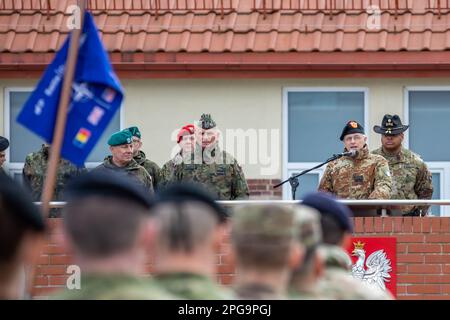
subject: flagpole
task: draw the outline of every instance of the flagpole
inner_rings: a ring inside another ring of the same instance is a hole
[[[65,67],[64,80],[61,92],[61,96],[58,108],[56,123],[53,136],[53,139],[50,150],[50,156],[43,188],[43,191],[41,199],[42,205],[42,213],[46,219],[49,215],[50,208],[49,203],[53,196],[61,150],[65,131],[68,105],[71,94],[73,80],[78,56],[79,46],[79,42],[83,27],[85,8],[85,0],[79,1],[80,11],[80,28],[72,30],[72,33]]]

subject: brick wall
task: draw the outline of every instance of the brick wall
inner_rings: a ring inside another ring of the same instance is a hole
[[[395,236],[397,240],[397,290],[399,299],[450,299],[450,218],[443,218],[381,217],[375,218],[354,218],[356,236]],[[60,243],[61,219],[49,219],[50,234],[45,245],[36,270],[34,285],[32,293],[34,297],[46,297],[49,292],[63,287],[67,278],[66,269],[72,260],[70,255],[66,253]],[[234,272],[234,267],[230,257],[230,246],[229,239],[225,240],[217,256],[217,280],[226,286],[233,282]],[[151,272],[151,263],[146,271]]]
[[[247,179],[248,184],[250,193],[250,199],[281,200],[282,196],[282,187],[275,189],[272,187],[282,181],[278,179]]]

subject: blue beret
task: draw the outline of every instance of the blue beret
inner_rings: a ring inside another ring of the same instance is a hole
[[[85,174],[84,174],[70,182],[65,190],[65,194],[69,202],[79,199],[92,196],[96,196],[111,197],[117,199],[126,199],[141,205],[147,209],[149,209],[153,204],[153,199],[150,195],[147,189],[125,173],[123,172],[114,172],[98,169]]]
[[[8,210],[0,211],[1,215],[10,213],[12,215],[18,220],[22,221],[27,227],[36,231],[44,231],[45,227],[44,219],[38,207],[34,204],[30,195],[15,181],[5,174],[0,174],[0,198],[3,203],[3,206]]]
[[[111,146],[115,146],[132,143],[132,136],[129,130],[122,130],[111,135],[111,136],[108,141],[108,144]]]
[[[9,143],[8,139],[4,138],[5,137],[0,136],[0,152],[5,150],[9,147]]]
[[[353,232],[353,227],[351,219],[353,215],[350,209],[345,205],[337,201],[337,199],[332,195],[328,193],[322,192],[314,192],[306,195],[303,200],[302,204],[313,208],[317,210],[322,214],[327,214],[332,216],[341,226],[344,230],[349,232]]]
[[[131,135],[136,137],[140,139],[141,138],[141,134],[138,128],[139,127],[133,126],[134,127],[130,127],[124,130],[128,130],[131,134]]]

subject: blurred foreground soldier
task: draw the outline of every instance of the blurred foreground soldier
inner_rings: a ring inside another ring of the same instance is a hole
[[[146,158],[145,153],[141,149],[142,145],[141,134],[137,126],[132,127],[125,129],[129,131],[132,135],[133,143],[133,157],[135,161],[146,169],[150,176],[151,176],[154,190],[156,190],[158,184],[159,178],[159,173],[160,169],[158,165],[154,162]]]
[[[236,261],[236,278],[234,286],[235,291],[240,299],[287,299],[288,283],[291,270],[299,264],[301,253],[297,239],[296,208],[285,207],[272,205],[252,205],[238,208],[232,216],[232,233],[231,237]]]
[[[5,172],[3,168],[3,165],[6,160],[5,150],[9,147],[9,143],[8,139],[4,138],[5,137],[0,136],[0,174],[5,174]]]
[[[106,157],[103,163],[93,170],[95,171],[116,172],[124,172],[131,177],[138,181],[148,189],[152,194],[154,190],[153,187],[152,179],[148,172],[133,159],[133,153],[132,134],[127,130],[122,130],[111,135],[110,139],[107,141],[112,155]]]
[[[43,234],[45,227],[44,220],[37,207],[32,202],[31,196],[15,182],[6,175],[0,175],[0,299],[17,299],[24,298],[24,287],[25,283],[24,274],[25,266],[33,261],[34,257],[38,251],[38,244]]]
[[[310,207],[300,205],[297,211],[297,226],[298,230],[297,239],[302,247],[304,252],[302,261],[297,268],[294,269],[291,275],[290,286],[290,297],[296,299],[323,299],[327,298],[319,293],[318,286],[324,271],[324,261],[319,249],[322,242],[322,233],[320,221],[320,213],[316,210]]]
[[[339,140],[344,142],[344,152],[355,151],[355,157],[346,156],[331,162],[327,166],[319,185],[319,191],[325,191],[336,195],[337,197],[345,199],[389,199],[391,191],[391,177],[388,163],[382,156],[370,154],[367,144],[367,138],[364,134],[364,130],[362,126],[355,121],[349,121],[344,128]]]
[[[187,184],[178,184],[166,188],[160,195],[156,205],[152,210],[158,218],[161,227],[154,267],[155,273],[155,279],[159,285],[174,295],[184,299],[192,299],[201,300],[205,299],[220,300],[233,298],[232,293],[218,285],[215,281],[216,254],[226,234],[227,212],[214,201],[209,194],[202,190],[199,186]]]
[[[247,199],[249,195],[248,186],[243,172],[240,166],[232,156],[219,148],[219,132],[216,127],[216,124],[209,114],[203,114],[198,124],[195,128],[195,148],[190,157],[183,156],[181,164],[173,163],[171,167],[165,169],[173,172],[172,179],[168,183],[174,183],[182,181],[198,182],[202,184],[217,196],[218,199],[223,200]]]
[[[391,174],[392,174],[392,186],[391,199],[420,199],[427,200],[432,198],[433,190],[432,179],[432,175],[424,161],[416,154],[404,148],[402,144],[404,137],[403,133],[410,127],[407,125],[403,125],[399,116],[386,114],[383,118],[381,126],[374,126],[374,131],[381,135],[381,139],[382,147],[373,151],[373,154],[381,155],[388,160]],[[398,216],[402,215],[417,216],[426,215],[430,206],[404,206],[397,209],[387,211],[391,215]]]
[[[23,170],[23,180],[25,185],[31,190],[33,201],[40,201],[42,195],[45,178],[49,161],[49,152],[51,152],[51,146],[48,144],[43,144],[40,150],[27,155]],[[78,168],[70,162],[61,158],[59,162],[58,167],[55,187],[53,195],[52,201],[64,201],[65,199],[64,190],[67,184],[73,179],[86,172],[86,168]],[[60,210],[56,209],[51,209],[50,214],[51,217],[58,216],[60,215]]]
[[[329,194],[321,192],[308,194],[303,200],[302,204],[317,210],[321,215],[321,225],[323,236],[323,243],[320,249],[325,259],[325,271],[319,286],[318,287],[319,295],[332,299],[343,300],[379,300],[392,299],[392,296],[387,291],[383,291],[374,285],[369,285],[355,278],[351,274],[351,267],[352,263],[351,259],[345,250],[351,240],[353,229],[351,218],[352,214],[348,207],[338,202],[334,197]]]
[[[157,231],[157,225],[149,209],[152,202],[146,189],[124,173],[109,172],[92,172],[87,174],[70,184],[67,189],[68,201],[63,211],[64,235],[68,246],[74,254],[75,264],[79,266],[81,271],[80,289],[68,289],[54,297],[58,299],[102,299],[166,299],[172,297],[160,288],[150,279],[141,277],[144,271],[148,258],[147,254],[153,252]]]

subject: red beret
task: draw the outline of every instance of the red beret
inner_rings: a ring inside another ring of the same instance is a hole
[[[179,143],[184,135],[189,135],[194,134],[194,125],[190,124],[183,126],[180,130],[177,136],[177,143]]]

